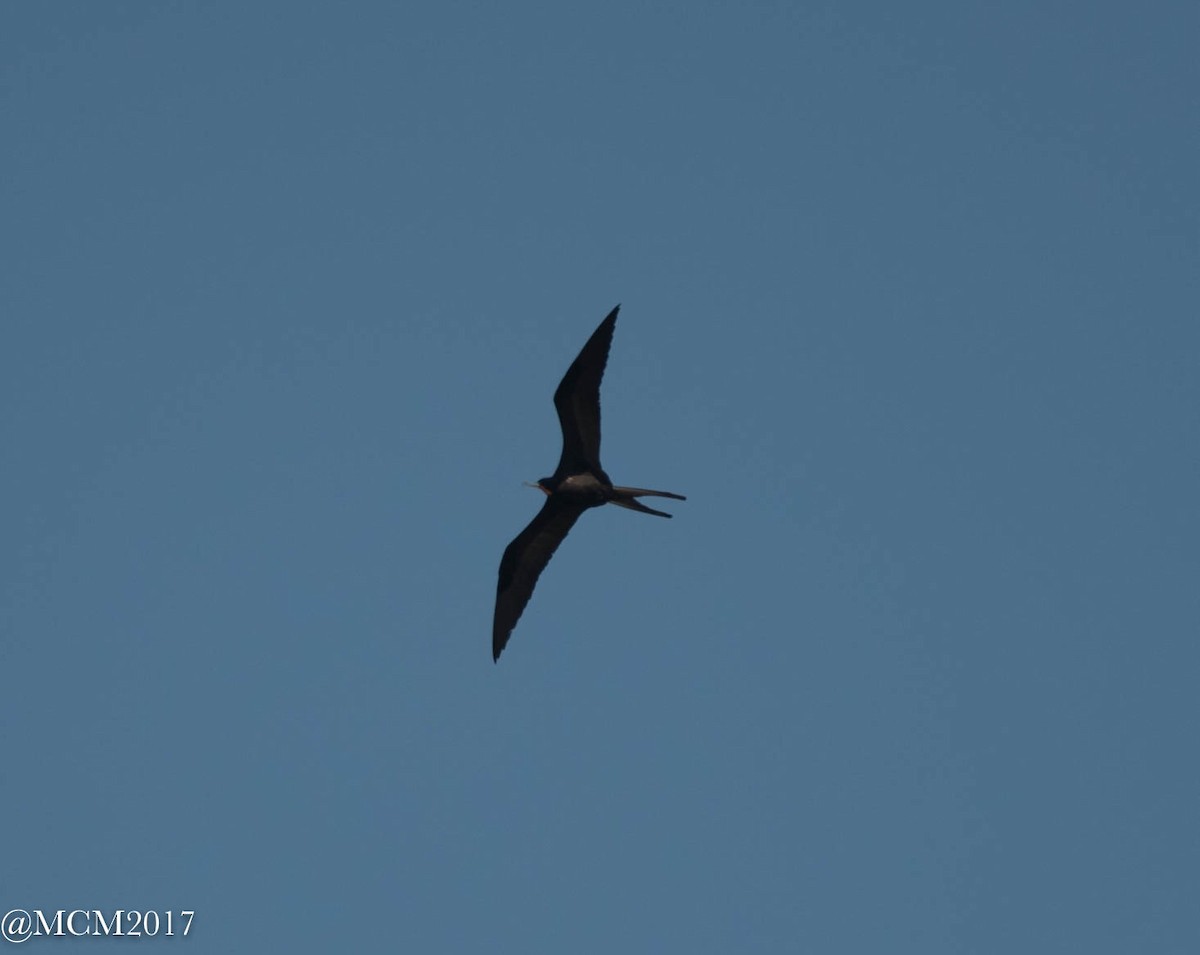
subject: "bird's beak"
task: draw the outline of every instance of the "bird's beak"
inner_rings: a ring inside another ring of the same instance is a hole
[[[525,480],[522,485],[541,491],[548,496],[549,492],[543,487],[539,484],[529,482]]]

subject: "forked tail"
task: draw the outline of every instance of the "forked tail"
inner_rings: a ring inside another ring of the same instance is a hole
[[[662,497],[678,500],[686,500],[685,496],[670,492],[638,488],[613,486],[612,490],[613,494],[610,503],[645,513],[670,518],[671,514],[650,508],[637,501],[637,497],[649,496]]]

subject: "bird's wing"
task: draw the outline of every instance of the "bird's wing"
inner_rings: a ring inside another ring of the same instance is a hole
[[[539,512],[528,525],[506,548],[500,564],[493,627],[493,658],[497,661],[530,598],[539,577],[556,550],[584,509],[550,496]]]
[[[555,393],[554,398],[563,436],[563,448],[555,475],[559,477],[589,469],[600,470],[599,454],[600,442],[600,411],[599,388],[605,368],[619,308],[618,304],[598,326],[564,376]]]

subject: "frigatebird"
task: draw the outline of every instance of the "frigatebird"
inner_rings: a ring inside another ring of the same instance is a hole
[[[670,492],[614,485],[599,460],[600,434],[599,386],[604,372],[620,304],[601,322],[563,377],[553,397],[562,432],[562,451],[554,475],[540,479],[535,486],[547,496],[542,508],[525,529],[507,547],[500,563],[493,626],[493,660],[497,661],[532,594],[538,578],[578,518],[587,509],[610,503],[641,512],[669,518],[673,515],[647,507],[635,498],[649,496],[686,500],[684,496]]]

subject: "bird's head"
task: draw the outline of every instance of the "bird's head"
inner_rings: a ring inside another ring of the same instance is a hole
[[[538,480],[536,483],[524,482],[525,486],[540,490],[548,496],[552,494],[556,485],[552,477],[545,477]]]

